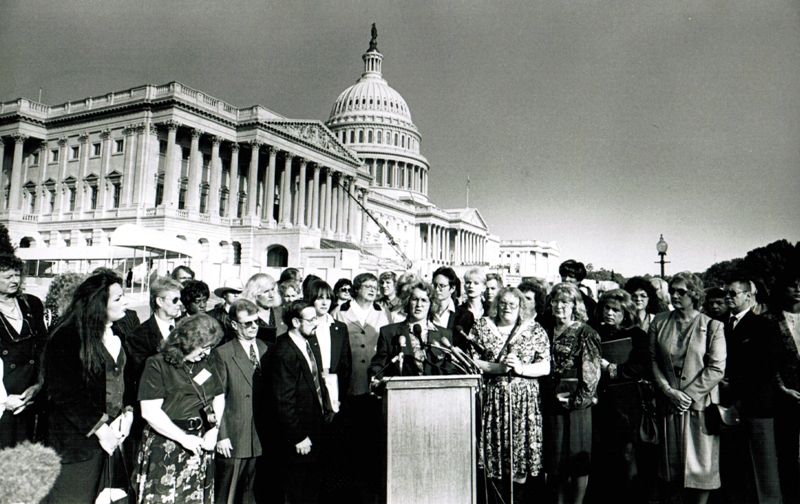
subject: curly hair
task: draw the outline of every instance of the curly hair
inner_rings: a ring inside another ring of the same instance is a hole
[[[623,289],[632,295],[638,290],[642,290],[648,295],[648,303],[645,311],[650,314],[657,314],[668,310],[668,306],[665,306],[658,296],[655,288],[652,283],[645,278],[640,276],[630,278],[625,284]]]
[[[403,305],[407,316],[410,316],[412,311],[411,300],[411,293],[416,289],[424,291],[430,300],[430,306],[427,319],[432,320],[435,315],[439,311],[441,304],[436,295],[436,290],[432,283],[428,283],[420,279],[416,282],[407,284],[405,291],[405,297]]]
[[[684,282],[692,299],[693,305],[695,309],[699,309],[703,305],[705,298],[704,284],[700,277],[688,271],[676,273],[670,280],[668,284],[671,291],[675,283]]]
[[[282,300],[285,301],[285,293],[290,289],[294,289],[297,295],[302,295],[303,291],[300,283],[296,280],[287,280],[283,282],[279,282],[279,293]]]
[[[223,329],[216,319],[204,313],[199,313],[181,319],[167,338],[161,345],[160,351],[164,356],[165,360],[172,365],[177,366],[181,365],[187,355],[200,348],[213,347],[220,341],[223,335]]]
[[[431,277],[431,284],[436,277],[441,275],[448,279],[449,286],[455,288],[452,296],[454,303],[458,304],[458,300],[461,296],[461,282],[454,270],[448,266],[443,266],[434,271],[433,275]]]
[[[489,314],[492,318],[496,319],[498,315],[498,308],[500,302],[505,295],[510,294],[517,298],[519,303],[519,313],[518,317],[521,321],[530,308],[527,299],[522,291],[515,287],[506,286],[500,289],[490,305]]]
[[[44,302],[44,309],[49,310],[50,316],[49,327],[53,327],[57,325],[59,320],[59,316],[64,313],[73,298],[75,291],[78,287],[88,276],[80,273],[69,272],[55,276],[48,289]]]
[[[587,271],[585,265],[581,262],[576,261],[572,259],[563,262],[559,267],[559,274],[562,278],[562,279],[568,276],[576,279],[578,283],[582,282],[587,276]]]
[[[540,317],[544,315],[546,306],[547,288],[546,284],[544,281],[537,279],[529,279],[520,283],[517,287],[523,294],[527,292],[532,292],[535,294],[534,299],[534,307],[536,315]]]
[[[99,376],[105,371],[105,363],[103,338],[108,320],[108,302],[110,298],[110,287],[114,284],[122,285],[122,280],[118,275],[105,271],[101,271],[90,276],[76,288],[71,302],[67,308],[59,324],[53,331],[54,336],[60,328],[70,325],[74,325],[79,336],[80,344],[79,356],[82,364],[83,376],[85,380]]]
[[[23,265],[24,265],[23,261],[13,254],[5,253],[0,253],[0,272],[10,270],[14,270],[22,273]]]
[[[375,282],[377,287],[378,279],[376,276],[371,273],[362,273],[353,278],[351,295],[355,299],[360,292],[362,287],[366,282],[373,281]]]
[[[185,307],[188,307],[190,303],[194,302],[200,298],[204,298],[208,299],[210,296],[210,291],[209,287],[205,282],[197,280],[190,280],[185,284],[181,290],[181,300]]]
[[[582,322],[586,322],[588,318],[582,294],[578,287],[573,284],[566,282],[562,282],[555,285],[550,292],[551,303],[559,300],[572,301],[573,303],[573,320]]]
[[[245,284],[241,297],[256,302],[256,297],[260,294],[274,288],[276,284],[275,280],[271,275],[263,273],[257,273],[250,277]]]
[[[603,293],[595,309],[595,318],[599,321],[603,321],[603,313],[606,305],[613,302],[618,304],[623,313],[623,319],[619,327],[626,329],[630,328],[639,323],[635,305],[630,295],[626,290],[620,289],[613,289]]]

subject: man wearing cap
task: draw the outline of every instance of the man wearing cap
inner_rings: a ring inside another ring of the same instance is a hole
[[[224,329],[225,335],[220,344],[230,341],[236,338],[236,330],[231,323],[231,318],[229,314],[230,307],[240,296],[243,290],[243,282],[238,278],[230,278],[225,280],[224,285],[214,290],[214,294],[224,301],[218,305],[212,310],[207,313],[218,320]]]

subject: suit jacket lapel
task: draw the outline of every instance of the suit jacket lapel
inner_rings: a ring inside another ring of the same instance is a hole
[[[301,367],[303,371],[304,376],[309,387],[312,391],[316,390],[312,373],[308,363],[303,353],[292,338],[287,334],[286,337],[288,337],[291,344],[291,348],[293,348],[296,354],[296,358],[301,362]],[[314,358],[313,355],[309,358]]]
[[[244,349],[238,339],[233,341],[233,360],[239,368],[244,376],[249,386],[252,387],[253,383],[253,375],[255,371],[253,365]]]
[[[151,343],[157,352],[161,342],[164,339],[157,322],[156,321],[156,315],[152,313],[150,320],[150,329]]]
[[[330,325],[330,330],[331,348],[330,346],[331,355],[330,366],[331,370],[337,369],[343,342],[343,336],[336,323],[335,322]]]

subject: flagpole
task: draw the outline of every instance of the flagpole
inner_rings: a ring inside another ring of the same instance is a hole
[[[469,204],[470,188],[470,177],[468,173],[467,182],[467,192],[466,207],[469,208]]]

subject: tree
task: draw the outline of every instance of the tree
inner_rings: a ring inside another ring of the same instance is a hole
[[[8,254],[13,255],[15,252],[15,248],[12,243],[9,234],[8,229],[4,225],[0,224],[0,254]]]
[[[730,260],[715,263],[704,272],[698,274],[702,279],[706,288],[721,286],[730,278],[734,276],[743,275],[741,264],[743,261],[742,257]]]
[[[707,287],[722,285],[733,277],[739,276],[751,279],[761,279],[768,290],[772,290],[776,280],[784,275],[790,268],[797,268],[800,263],[800,241],[794,245],[784,239],[749,251],[745,258],[738,258],[714,264],[700,275]]]

